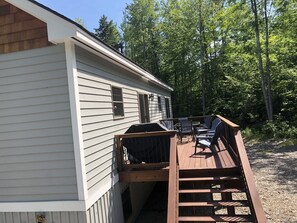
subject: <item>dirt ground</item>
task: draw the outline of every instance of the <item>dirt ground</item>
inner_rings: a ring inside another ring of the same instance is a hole
[[[251,165],[253,171],[257,189],[261,198],[263,207],[269,222],[272,223],[297,223],[297,146],[283,146],[285,141],[268,141],[260,143],[250,142],[246,143],[246,147]]]

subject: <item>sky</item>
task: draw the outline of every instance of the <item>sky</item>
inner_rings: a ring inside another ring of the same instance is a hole
[[[98,22],[100,18],[103,14],[110,20],[112,19],[119,27],[121,23],[123,18],[123,14],[126,4],[132,3],[132,0],[38,0],[36,1],[71,19],[79,18],[83,20],[85,26],[89,31],[93,32],[94,28],[98,28],[99,24]]]

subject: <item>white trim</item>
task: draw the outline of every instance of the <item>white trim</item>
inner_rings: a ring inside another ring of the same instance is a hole
[[[66,59],[67,67],[68,83],[70,103],[71,114],[72,128],[74,149],[76,172],[77,183],[78,191],[78,196],[79,200],[87,200],[88,196],[87,183],[86,176],[85,163],[83,142],[82,127],[81,121],[80,104],[79,99],[78,80],[76,60],[75,50],[74,43],[70,40],[65,42]]]
[[[119,175],[117,174],[113,176],[113,178],[108,181],[105,185],[101,186],[99,191],[96,191],[93,196],[89,197],[89,198],[86,202],[86,208],[87,210],[95,203],[105,194],[113,187],[114,187],[115,184],[119,182]]]
[[[48,201],[46,202],[1,202],[0,205],[0,212],[49,212],[74,211],[86,211],[85,202],[83,201]]]

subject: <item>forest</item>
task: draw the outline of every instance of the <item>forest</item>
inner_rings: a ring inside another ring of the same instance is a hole
[[[103,15],[100,19],[99,26],[95,31],[95,35],[156,76],[174,88],[172,96],[173,113],[175,117],[204,115],[209,114],[220,114],[248,129],[255,133],[278,138],[284,137],[297,138],[297,1],[287,0],[133,0],[131,4],[127,4],[124,14],[124,18],[119,30],[114,22]]]

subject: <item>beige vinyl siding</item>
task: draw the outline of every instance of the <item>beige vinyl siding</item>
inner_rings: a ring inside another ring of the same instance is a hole
[[[68,88],[67,74],[65,58],[64,45],[56,46],[8,54],[0,55],[0,198],[0,202],[70,200],[78,199],[72,136],[72,132]]]
[[[125,118],[114,119],[112,110],[111,87],[105,80],[99,77],[91,75],[79,70],[79,76],[78,80],[80,101],[83,138],[88,189],[90,194],[94,193],[102,186],[106,184],[115,173],[114,135],[124,131],[133,123],[139,123],[138,109],[137,92],[124,88],[123,89],[123,95]]]
[[[159,120],[167,118],[166,117],[166,112],[165,101],[165,97],[162,95],[154,94],[153,100],[149,99],[149,104],[150,118],[151,122],[159,122]],[[158,101],[158,97],[160,97],[161,101],[161,111],[159,110]]]
[[[78,78],[83,140],[87,180],[87,184],[89,195],[96,193],[103,186],[110,182],[110,181],[116,173],[116,167],[114,147],[114,135],[124,133],[132,124],[136,124],[140,122],[138,95],[140,93],[150,94],[152,92],[157,95],[170,95],[170,93],[158,87],[143,81],[140,77],[136,77],[130,73],[113,65],[109,62],[103,60],[79,47],[76,47],[76,53],[78,73]],[[122,89],[123,96],[124,114],[124,118],[114,118],[112,107],[112,94],[111,90],[112,86],[118,87]],[[162,112],[157,113],[153,110],[158,109],[158,104],[154,103],[150,108],[152,111],[153,121],[158,122],[162,117]]]
[[[86,213],[84,212],[40,212],[42,213],[36,212],[0,212],[0,223],[35,223],[36,221],[36,216],[39,215],[44,215],[45,217],[45,222],[48,223],[87,223],[86,218]]]
[[[123,214],[121,196],[119,186],[119,184],[117,184],[113,187],[106,193],[96,202],[87,210],[87,223],[122,223],[124,222],[123,218]]]

